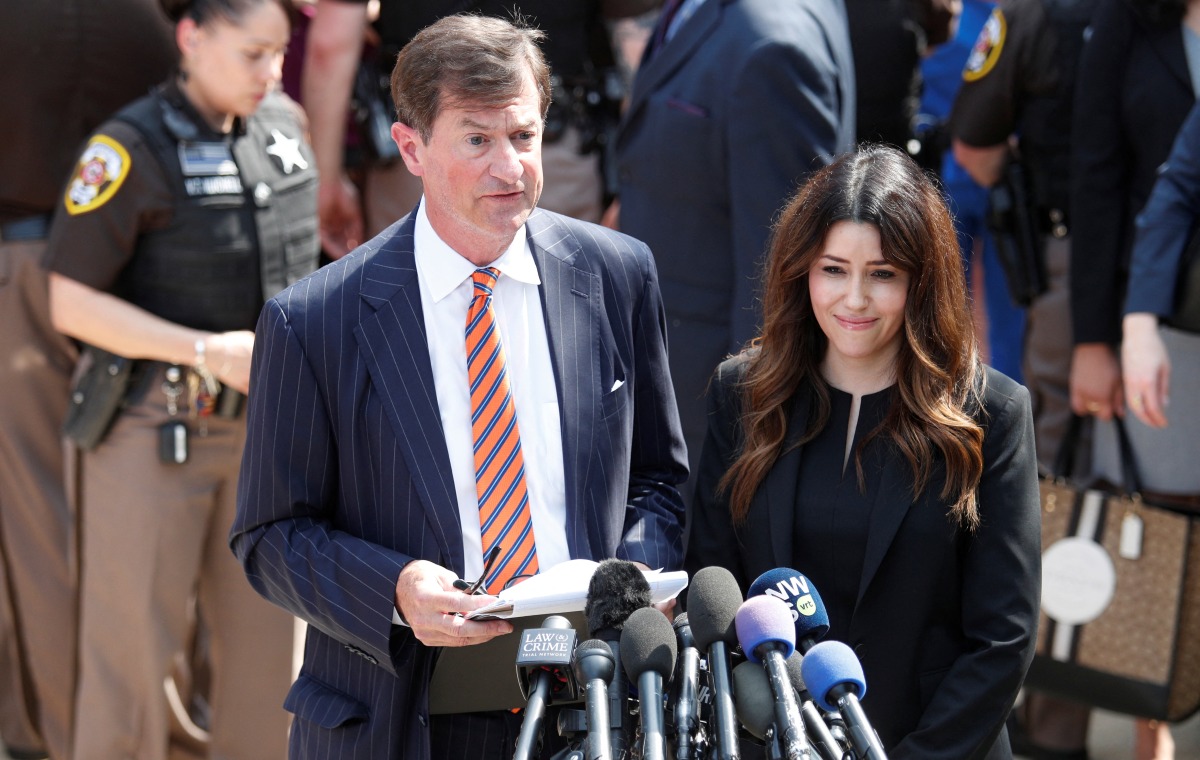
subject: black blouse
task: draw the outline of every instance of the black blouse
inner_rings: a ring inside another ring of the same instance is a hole
[[[797,483],[793,568],[808,576],[819,592],[828,612],[831,627],[828,637],[845,642],[861,578],[871,511],[876,499],[886,448],[885,440],[876,438],[862,454],[865,489],[859,489],[855,455],[859,442],[882,422],[894,398],[893,387],[862,397],[851,456],[844,460],[852,403],[852,394],[830,387],[831,409],[829,421],[819,435],[804,446]]]

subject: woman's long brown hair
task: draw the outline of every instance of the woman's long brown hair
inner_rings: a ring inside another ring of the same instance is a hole
[[[946,480],[941,495],[960,524],[972,530],[979,524],[976,493],[982,472],[983,427],[974,419],[979,407],[981,368],[954,226],[938,189],[906,155],[888,146],[864,146],[815,173],[786,206],[775,226],[765,277],[763,331],[748,350],[748,366],[741,386],[743,446],[719,487],[728,493],[734,522],[744,520],[754,494],[784,449],[790,401],[804,383],[811,387],[814,397],[805,434],[795,445],[814,439],[829,421],[830,389],[819,370],[828,343],[814,316],[809,294],[808,274],[821,254],[830,227],[843,220],[879,228],[884,259],[910,275],[901,345],[896,365],[897,399],[879,427],[864,436],[854,455],[860,488],[865,483],[860,454],[869,441],[880,436],[890,441],[912,466],[914,500],[929,484],[936,452],[945,460]]]

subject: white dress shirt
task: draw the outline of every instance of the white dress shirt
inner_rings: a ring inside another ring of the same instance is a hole
[[[502,272],[492,296],[517,417],[539,567],[543,570],[570,559],[566,535],[565,483],[560,408],[539,289],[540,279],[524,228],[519,229],[508,249],[491,266]],[[446,244],[432,228],[422,199],[417,213],[414,236],[415,261],[438,406],[449,453],[462,530],[466,580],[475,581],[483,572],[480,520],[474,463],[470,397],[465,346],[466,313],[474,290],[471,277],[477,267]]]

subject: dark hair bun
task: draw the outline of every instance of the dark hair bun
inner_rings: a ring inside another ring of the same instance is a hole
[[[194,0],[159,0],[160,5],[170,20],[174,23],[178,23],[188,12],[194,4]]]

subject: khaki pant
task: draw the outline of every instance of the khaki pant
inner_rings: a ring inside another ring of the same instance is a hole
[[[1046,237],[1045,248],[1049,290],[1033,302],[1027,312],[1023,373],[1032,398],[1037,456],[1040,464],[1047,468],[1052,467],[1071,416],[1069,389],[1069,377],[1073,343],[1072,336],[1069,289],[1070,239]],[[1023,717],[1028,738],[1039,747],[1064,751],[1085,749],[1091,707],[1044,693],[1028,691]],[[1077,458],[1076,473],[1086,472],[1086,462],[1080,463]]]
[[[542,155],[544,185],[539,207],[585,221],[598,222],[602,213],[602,185],[599,169],[598,154],[580,155],[578,149],[580,139],[577,129],[569,128],[558,142],[543,146]],[[389,166],[368,168],[364,182],[365,234],[369,240],[415,207],[422,194],[421,180],[409,173],[402,160],[398,160]]]
[[[1038,462],[1048,467],[1053,464],[1071,415],[1069,389],[1069,377],[1073,343],[1071,322],[1069,288],[1070,239],[1046,237],[1045,249],[1049,286],[1048,291],[1036,299],[1027,311],[1023,369],[1025,383],[1031,394]]]
[[[76,576],[73,519],[63,488],[63,460],[59,431],[66,411],[70,375],[75,362],[75,347],[50,327],[46,276],[38,264],[45,242],[0,242],[0,563],[6,586],[0,592],[0,730],[6,743],[14,747],[46,749],[55,760],[69,757],[76,650]]]
[[[199,436],[196,422],[189,420],[189,458],[182,466],[158,461],[158,429],[167,419],[160,369],[145,385],[145,396],[124,411],[103,443],[83,456],[81,510],[82,548],[80,673],[75,754],[76,760],[155,759],[167,758],[170,712],[164,689],[176,653],[187,648],[198,605],[207,636],[210,661],[210,757],[262,760],[286,757],[288,715],[281,707],[292,676],[293,618],[255,594],[228,545],[228,533],[236,510],[236,483],[245,436],[245,420],[209,419],[207,436]]]

